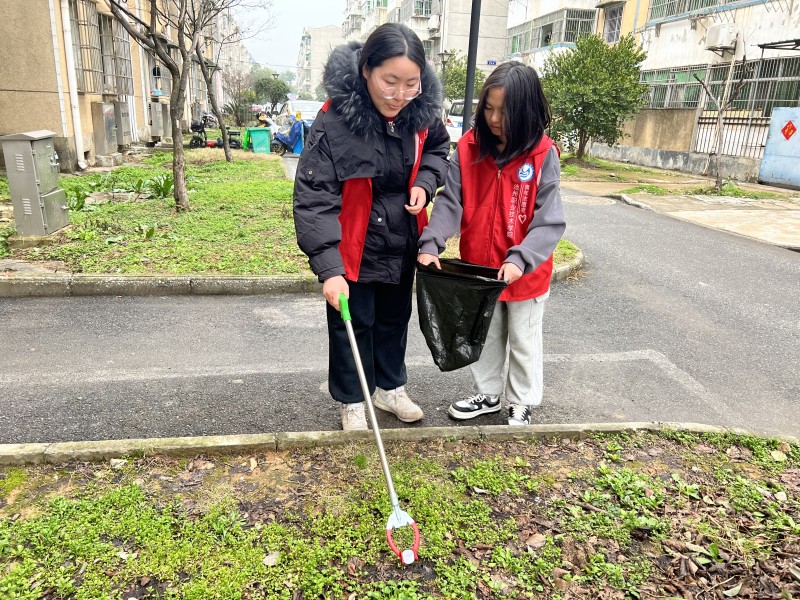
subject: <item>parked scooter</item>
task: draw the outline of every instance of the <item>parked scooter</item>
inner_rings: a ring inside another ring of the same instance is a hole
[[[194,134],[189,143],[189,148],[214,147],[218,147],[222,148],[224,146],[222,137],[219,137],[215,140],[208,140],[207,135],[206,128],[208,121],[204,118],[200,120],[191,120],[190,129]],[[242,133],[238,130],[228,129],[229,139],[229,147],[232,149],[241,149],[243,145],[241,140],[238,136]]]
[[[301,139],[303,132],[303,125],[302,121],[298,121],[294,116],[289,116],[289,124],[279,128],[273,136],[271,144],[272,151],[281,156],[288,152],[293,153],[296,143]]]

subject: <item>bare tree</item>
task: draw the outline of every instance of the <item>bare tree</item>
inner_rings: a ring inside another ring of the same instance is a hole
[[[715,106],[717,126],[716,133],[716,141],[713,153],[715,164],[715,188],[718,194],[722,190],[722,175],[720,165],[720,160],[724,139],[724,113],[729,109],[740,93],[753,68],[747,68],[746,56],[743,56],[741,63],[740,77],[728,94],[731,73],[732,75],[736,62],[733,56],[731,60],[730,71],[719,97],[713,93],[709,85],[695,74],[692,75],[700,84]],[[712,157],[709,156],[709,164]]]
[[[212,30],[213,23],[223,11],[238,5],[242,10],[248,8],[270,8],[271,0],[142,0],[149,17],[148,22],[139,19],[127,7],[127,0],[103,0],[114,16],[137,43],[157,57],[170,73],[172,84],[170,103],[171,131],[173,142],[173,173],[176,210],[181,211],[190,209],[185,174],[185,161],[181,123],[183,118],[189,77],[193,57],[197,56],[198,50],[205,42],[205,38]],[[170,45],[177,45],[177,57],[170,52]]]
[[[213,81],[214,74],[219,64],[221,55],[225,46],[240,43],[242,39],[255,36],[273,26],[274,20],[271,16],[259,24],[250,24],[246,27],[238,26],[229,31],[224,31],[216,26],[211,27],[210,35],[204,36],[202,41],[197,47],[196,52],[201,71],[208,91],[209,100],[220,127],[225,157],[227,162],[232,162],[233,158],[230,147],[230,141],[227,127],[223,119],[223,114]],[[218,15],[226,11],[260,8],[267,9],[271,7],[271,0],[216,0],[220,6]],[[209,51],[215,54],[214,62],[215,66],[211,67],[206,60],[206,55]]]

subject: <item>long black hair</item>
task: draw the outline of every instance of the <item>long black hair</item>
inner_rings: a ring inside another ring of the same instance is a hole
[[[359,74],[363,74],[364,65],[370,70],[381,65],[386,60],[401,56],[407,57],[420,67],[420,73],[424,72],[426,64],[424,48],[420,38],[407,26],[395,23],[385,23],[376,29],[368,38],[361,49],[358,64]]]
[[[485,112],[489,91],[494,88],[502,88],[504,92],[504,113],[503,132],[507,141],[503,150],[498,154],[498,159],[507,162],[533,149],[541,140],[551,121],[550,107],[545,97],[538,75],[534,69],[519,62],[511,61],[497,66],[486,79],[482,89],[475,117],[475,134],[480,153],[479,161],[495,152],[499,139],[491,131],[486,120]]]

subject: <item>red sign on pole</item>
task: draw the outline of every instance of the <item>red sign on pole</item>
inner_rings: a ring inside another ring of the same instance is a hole
[[[794,135],[797,130],[797,128],[791,120],[786,123],[786,124],[781,130],[781,132],[787,141]]]

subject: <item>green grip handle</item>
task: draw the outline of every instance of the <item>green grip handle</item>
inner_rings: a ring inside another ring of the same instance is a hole
[[[344,293],[340,293],[339,299],[340,305],[340,310],[343,321],[351,321],[352,319],[350,314],[348,300]]]

